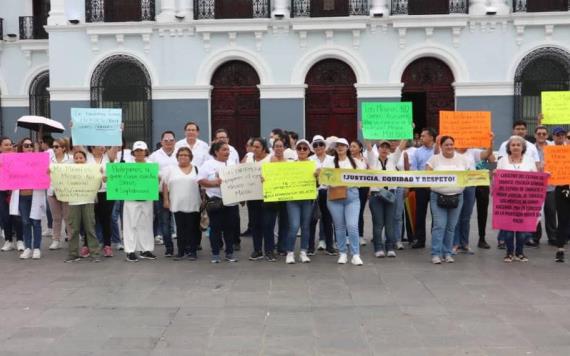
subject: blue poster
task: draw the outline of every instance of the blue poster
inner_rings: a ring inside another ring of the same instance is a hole
[[[74,145],[105,146],[122,146],[122,132],[121,128],[122,116],[122,109],[90,108],[71,108],[72,130],[72,140]]]

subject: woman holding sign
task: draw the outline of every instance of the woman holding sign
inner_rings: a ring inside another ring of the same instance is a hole
[[[266,242],[270,239],[274,239],[274,232],[276,220],[278,219],[278,235],[277,250],[280,255],[286,255],[286,248],[285,243],[289,229],[288,224],[288,216],[286,204],[282,202],[272,202],[268,203],[264,203],[264,238]],[[285,155],[286,146],[286,142],[284,138],[276,136],[273,142],[273,154],[270,159],[270,162],[287,162],[288,160]]]
[[[453,263],[452,251],[452,247],[455,230],[463,204],[463,187],[431,187],[430,201],[431,213],[433,218],[432,229],[432,247],[431,252],[433,264],[441,264],[442,260],[448,263]],[[437,141],[442,151],[431,157],[426,164],[426,170],[441,171],[462,171],[471,169],[469,163],[462,155],[456,154],[454,145],[455,139],[450,136],[443,136]]]
[[[360,210],[359,215],[359,221],[358,225],[359,231],[360,244],[364,246],[366,245],[366,241],[364,238],[364,211],[366,204],[368,200],[370,189],[369,187],[359,187]],[[367,161],[364,155],[364,147],[362,143],[358,140],[353,140],[350,144],[350,148],[349,148],[351,155],[357,164],[358,169],[367,169]]]
[[[531,172],[537,172],[536,162],[531,155],[527,154],[527,147],[526,140],[519,136],[513,136],[506,142],[506,156],[502,156],[498,161],[497,166],[497,170],[507,170]],[[515,258],[523,263],[529,260],[524,254],[524,246],[531,233],[502,230],[498,234],[503,237],[506,245],[506,254],[504,258],[504,262],[509,263]],[[515,236],[516,238],[516,249],[515,246]]]
[[[187,256],[189,260],[195,260],[197,257],[197,248],[200,241],[200,209],[201,201],[200,188],[195,180],[198,174],[198,169],[191,164],[193,157],[191,150],[187,147],[180,147],[176,153],[176,158],[178,161],[178,166],[171,166],[166,169],[163,178],[163,204],[165,209],[169,209],[174,215],[177,229],[177,245],[178,251],[177,258],[181,259]]]
[[[224,205],[222,200],[220,170],[227,166],[235,164],[234,162],[228,160],[230,153],[229,145],[222,141],[217,141],[212,144],[209,153],[214,158],[207,161],[200,167],[198,175],[196,179],[201,186],[205,188],[207,197],[206,208],[210,222],[210,241],[212,253],[211,263],[221,263],[220,252],[223,238],[225,249],[225,260],[229,262],[237,262],[237,258],[234,257],[234,238],[240,232],[235,230],[237,225],[236,222],[239,217],[239,209],[237,204]]]
[[[343,186],[339,187],[329,187],[328,192],[328,200],[327,205],[333,220],[340,255],[338,261],[339,265],[348,263],[347,234],[349,239],[352,256],[351,263],[358,266],[362,265],[363,261],[360,257],[360,248],[358,232],[358,221],[360,206],[359,192],[357,187],[350,187]],[[333,160],[328,162],[324,167],[329,168],[356,169],[359,167],[350,154],[348,141],[343,138],[338,138],[334,144],[335,150]]]

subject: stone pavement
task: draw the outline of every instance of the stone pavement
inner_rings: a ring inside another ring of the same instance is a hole
[[[502,262],[503,252],[495,249],[494,232],[490,241],[494,249],[458,256],[455,263],[438,266],[430,265],[429,250],[399,252],[396,259],[373,259],[370,243],[363,250],[364,267],[337,266],[335,257],[315,256],[311,264],[285,265],[283,259],[276,263],[246,261],[251,247],[251,239],[245,237],[239,263],[214,265],[209,264],[209,244],[204,240],[204,249],[196,262],[177,262],[164,258],[132,264],[125,262],[121,253],[98,264],[85,261],[73,264],[62,263],[67,251],[46,251],[40,261],[19,261],[15,252],[0,253],[1,286],[0,294],[0,355],[328,355],[570,355],[570,264],[553,263],[554,248],[544,245],[537,249],[527,250],[530,262],[506,264]],[[157,253],[162,254],[163,248],[158,246]]]

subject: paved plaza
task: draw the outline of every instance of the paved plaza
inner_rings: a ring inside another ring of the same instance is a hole
[[[67,251],[46,251],[40,261],[19,261],[16,252],[1,253],[0,258],[1,279],[0,298],[0,355],[365,355],[570,355],[570,265],[553,263],[554,248],[542,244],[540,248],[527,250],[530,262],[504,264],[491,232],[493,249],[456,257],[456,263],[435,266],[430,263],[429,250],[399,252],[397,259],[374,259],[370,243],[362,251],[365,266],[337,265],[335,257],[317,255],[310,264],[285,265],[282,259],[276,263],[246,261],[251,249],[251,238],[244,238],[239,263],[214,265],[209,264],[209,244],[203,240],[204,250],[196,262],[176,262],[162,257],[155,261],[125,262],[121,253],[98,264],[85,261],[72,264],[62,263]],[[161,245],[157,250],[159,256],[164,252]]]

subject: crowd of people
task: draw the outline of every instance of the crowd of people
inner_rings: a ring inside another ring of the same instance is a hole
[[[95,200],[70,203],[60,201],[53,189],[0,191],[0,226],[5,240],[1,252],[20,251],[20,259],[41,259],[42,237],[51,236],[50,250],[60,249],[68,241],[68,256],[64,262],[73,262],[88,258],[97,262],[112,257],[117,250],[124,250],[126,261],[135,262],[141,259],[155,259],[155,244],[164,244],[164,256],[179,260],[196,260],[202,247],[202,236],[208,235],[213,263],[228,262],[238,262],[235,251],[241,250],[241,237],[251,235],[253,242],[249,260],[276,262],[282,255],[286,264],[307,263],[318,253],[337,257],[338,264],[363,265],[361,247],[367,244],[370,237],[364,233],[364,214],[367,203],[371,214],[371,241],[375,258],[395,258],[403,248],[421,249],[426,247],[428,207],[431,212],[431,260],[433,264],[453,263],[455,254],[473,254],[470,244],[470,221],[476,205],[478,228],[478,249],[490,249],[486,234],[490,191],[488,186],[472,187],[392,188],[332,187],[318,183],[316,199],[281,202],[248,201],[241,204],[247,208],[247,231],[240,231],[240,204],[224,204],[222,197],[220,171],[225,167],[242,163],[315,162],[317,178],[321,168],[333,168],[393,171],[459,171],[496,168],[531,172],[544,170],[544,148],[548,145],[567,145],[570,137],[564,128],[556,127],[550,132],[546,126],[537,126],[532,137],[528,137],[526,122],[518,121],[513,124],[513,136],[501,144],[497,155],[493,151],[494,134],[490,133],[490,146],[476,149],[457,149],[453,136],[439,136],[432,127],[421,130],[418,141],[349,141],[345,138],[316,136],[301,140],[296,133],[275,128],[267,139],[252,136],[245,145],[246,154],[242,157],[230,143],[227,129],[217,129],[210,145],[201,139],[197,123],[189,122],[184,127],[184,138],[178,141],[173,131],[162,132],[160,146],[152,153],[145,142],[137,141],[131,147],[72,146],[69,139],[45,137],[40,143],[26,137],[15,144],[9,137],[1,137],[0,153],[48,151],[52,165],[89,163],[100,165],[103,179]],[[158,163],[160,195],[158,201],[115,201],[107,199],[105,169],[106,163]],[[543,214],[547,243],[557,247],[555,261],[564,263],[564,250],[570,231],[570,192],[567,186],[548,186]],[[506,250],[504,262],[528,261],[523,247],[539,245],[542,235],[542,225],[539,219],[534,234],[500,230],[497,235],[497,248]],[[42,233],[42,220],[47,217],[49,231]],[[300,243],[299,254],[295,254],[297,239]]]

